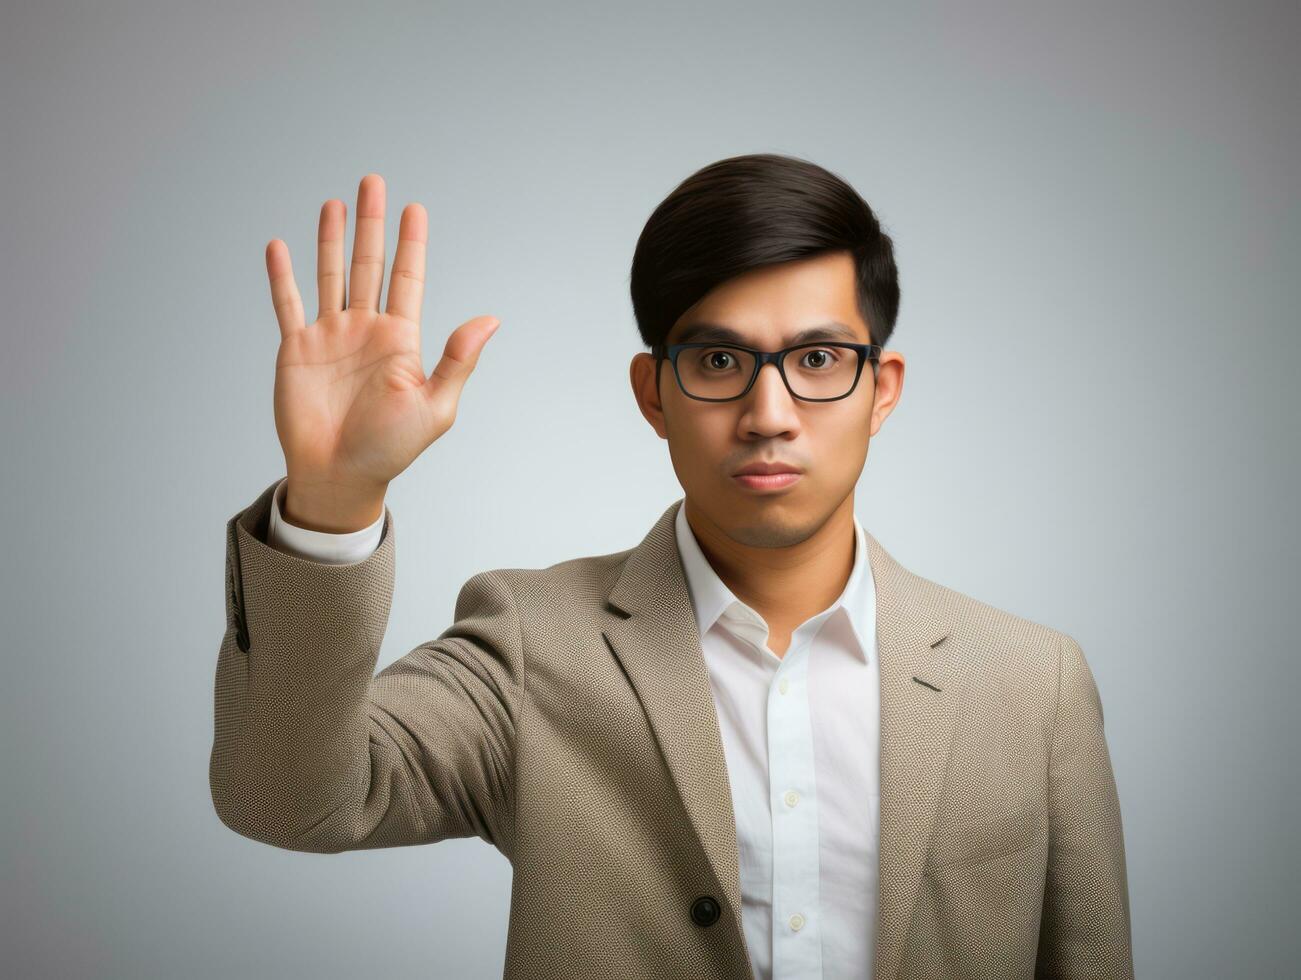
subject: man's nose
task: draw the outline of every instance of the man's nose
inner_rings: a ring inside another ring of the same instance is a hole
[[[786,385],[775,364],[765,364],[761,369],[745,399],[745,414],[751,427],[770,433],[788,430],[795,425],[796,401]]]
[[[759,398],[768,399],[779,397],[788,401],[793,398],[776,364],[768,363],[761,367],[752,387],[750,394]]]

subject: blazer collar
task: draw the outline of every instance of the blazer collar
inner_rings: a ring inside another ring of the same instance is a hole
[[[897,974],[940,797],[957,700],[969,663],[952,641],[942,589],[900,566],[870,532],[864,532],[874,588],[881,708],[879,881],[875,970],[873,980],[892,980]],[[737,936],[742,934],[738,846],[726,762],[694,610],[677,541],[675,522],[681,499],[668,507],[638,545],[629,552],[608,593],[603,634],[638,695],[697,838],[733,918]]]

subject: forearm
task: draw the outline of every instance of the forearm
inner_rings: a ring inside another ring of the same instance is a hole
[[[213,800],[221,819],[239,833],[280,846],[293,846],[306,831],[362,795],[370,778],[370,726],[367,698],[388,616],[392,590],[391,550],[355,565],[326,565],[295,558],[257,541],[236,523],[228,529],[228,563],[239,562],[243,611],[251,646],[246,653],[237,643],[230,589],[227,596],[227,627],[218,657],[215,696],[215,731],[210,773]]]

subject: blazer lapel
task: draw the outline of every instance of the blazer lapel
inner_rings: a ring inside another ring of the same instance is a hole
[[[891,980],[898,976],[941,795],[959,694],[969,664],[955,649],[944,611],[925,580],[902,568],[870,533],[866,533],[877,601],[877,638],[880,684],[880,826],[877,934],[875,946],[874,980]]]
[[[892,980],[898,973],[942,789],[957,701],[968,663],[953,653],[943,609],[929,597],[927,582],[901,567],[869,532],[867,536],[876,600],[881,719],[879,881],[874,980]],[[607,597],[605,639],[637,692],[698,840],[741,931],[741,903],[735,819],[715,705],[673,527],[680,499],[669,506],[640,543],[631,550]]]
[[[708,673],[673,526],[680,499],[667,509],[639,545],[632,550],[607,597],[614,610],[606,609],[605,637],[641,701],[690,820],[720,888],[733,912],[738,933],[742,929],[737,840],[729,780]]]

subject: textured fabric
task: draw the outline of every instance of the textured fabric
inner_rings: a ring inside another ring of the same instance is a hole
[[[674,527],[716,707],[736,818],[743,926],[756,980],[870,977],[875,929],[878,825],[879,701],[875,646],[875,597],[863,528],[854,518],[855,555],[851,572],[841,597],[793,631],[790,647],[780,658],[767,647],[769,628],[758,612],[736,598],[707,562],[680,505]],[[362,560],[379,546],[385,515],[358,532],[338,534],[301,529],[282,518],[286,478],[274,488],[268,542],[299,557],[336,564]]]
[[[854,518],[854,562],[838,599],[794,629],[788,649],[779,658],[768,646],[769,628],[760,613],[737,598],[710,565],[690,527],[684,505],[678,505],[674,527],[718,717],[736,820],[745,940],[758,980],[812,980],[871,976],[875,927],[878,830],[879,698],[875,644],[875,597],[864,529]]]
[[[511,979],[576,977],[749,978],[753,972],[743,937],[736,829],[719,726],[674,532],[675,500],[634,548],[535,568],[477,572],[459,590],[452,625],[374,674],[390,608],[395,570],[394,522],[387,507],[380,546],[362,562],[336,565],[297,558],[266,544],[273,483],[227,523],[226,628],[217,657],[210,781],[216,814],[234,832],[273,846],[321,854],[479,836],[511,860],[514,873],[503,976]],[[880,689],[880,846],[874,978],[1131,977],[1129,911],[1121,820],[1097,687],[1074,639],[907,572],[867,533],[876,598]]]

